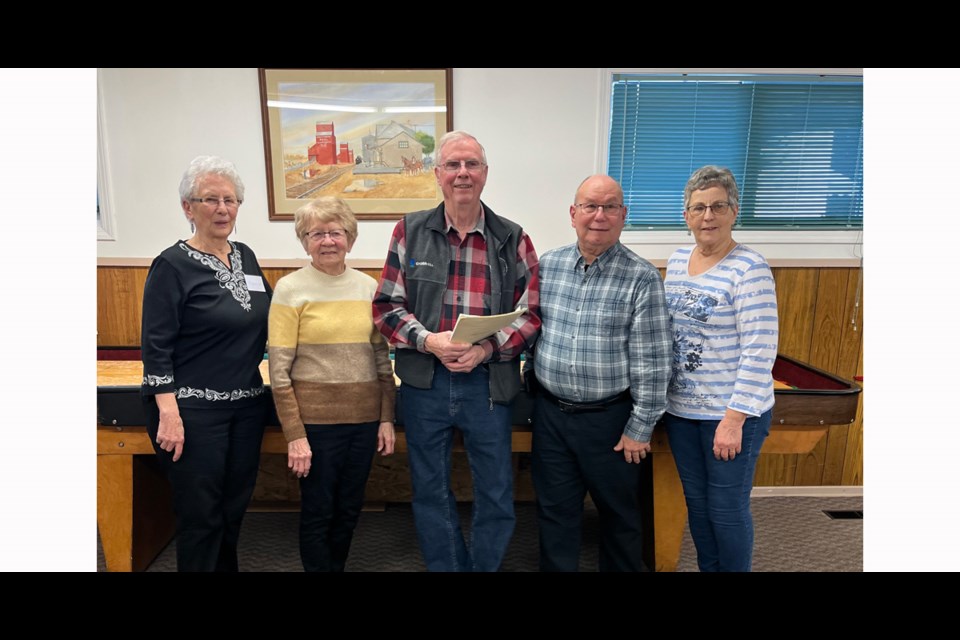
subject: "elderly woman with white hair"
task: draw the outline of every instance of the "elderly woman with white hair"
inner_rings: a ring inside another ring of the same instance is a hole
[[[147,428],[158,457],[167,472],[172,488],[176,521],[177,566],[179,571],[238,571],[237,548],[241,523],[255,486],[267,406],[262,377],[259,372],[265,348],[271,290],[250,247],[230,239],[244,194],[243,184],[233,164],[215,156],[199,156],[190,163],[180,183],[180,203],[194,235],[164,250],[151,264],[144,290],[141,337],[144,376],[141,389],[147,415]]]
[[[272,394],[288,448],[288,466],[301,482],[300,554],[305,571],[343,572],[363,502],[365,488],[375,451],[388,456],[395,450],[394,413],[396,390],[387,344],[373,324],[371,303],[378,281],[346,265],[345,258],[357,239],[357,224],[354,214],[342,199],[323,196],[301,207],[295,214],[295,232],[311,260],[309,265],[278,280],[269,315],[269,362]]]

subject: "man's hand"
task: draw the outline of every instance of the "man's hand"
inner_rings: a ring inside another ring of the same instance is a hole
[[[468,373],[481,363],[482,363],[485,357],[485,351],[480,345],[471,345],[468,351],[457,359],[451,362],[444,362],[444,364],[450,371]]]
[[[643,460],[651,449],[651,442],[639,442],[625,435],[622,435],[620,441],[614,448],[615,451],[623,451],[625,459],[627,463],[639,463],[642,458]]]
[[[430,333],[425,340],[424,345],[427,351],[437,356],[444,364],[457,360],[469,351],[473,345],[469,344],[451,342],[452,331],[444,331],[446,332]]]
[[[451,371],[456,372],[468,373],[485,360],[486,354],[482,346],[454,342],[450,342],[451,331],[431,333],[425,340],[424,344],[427,351],[437,356],[440,361]]]

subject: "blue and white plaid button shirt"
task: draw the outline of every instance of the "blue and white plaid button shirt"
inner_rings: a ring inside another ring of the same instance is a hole
[[[540,260],[540,306],[542,325],[536,348],[534,366],[537,378],[545,388],[559,398],[576,403],[596,402],[629,389],[633,400],[632,414],[624,429],[625,435],[642,442],[649,441],[656,423],[664,411],[672,361],[672,330],[661,277],[657,269],[618,242],[600,256],[587,268],[576,243],[547,252]]]

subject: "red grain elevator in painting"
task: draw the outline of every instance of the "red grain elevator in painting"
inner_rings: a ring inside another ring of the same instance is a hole
[[[324,123],[318,122],[316,125],[316,143],[308,149],[308,159],[322,165],[333,165],[337,164],[337,145],[334,130],[334,125],[332,122]]]
[[[308,149],[308,155],[309,161],[322,165],[350,164],[354,164],[354,154],[347,143],[341,143],[338,150],[333,122],[323,123],[317,122],[316,127],[316,143]]]

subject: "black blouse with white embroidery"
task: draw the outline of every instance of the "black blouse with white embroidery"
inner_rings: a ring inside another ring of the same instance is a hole
[[[141,391],[144,396],[173,392],[180,407],[239,408],[254,403],[264,392],[263,381],[258,368],[263,358],[267,338],[269,305],[272,292],[251,249],[240,242],[230,242],[229,266],[213,255],[198,250],[181,241],[162,252],[151,264],[144,290],[141,341],[144,373]]]

